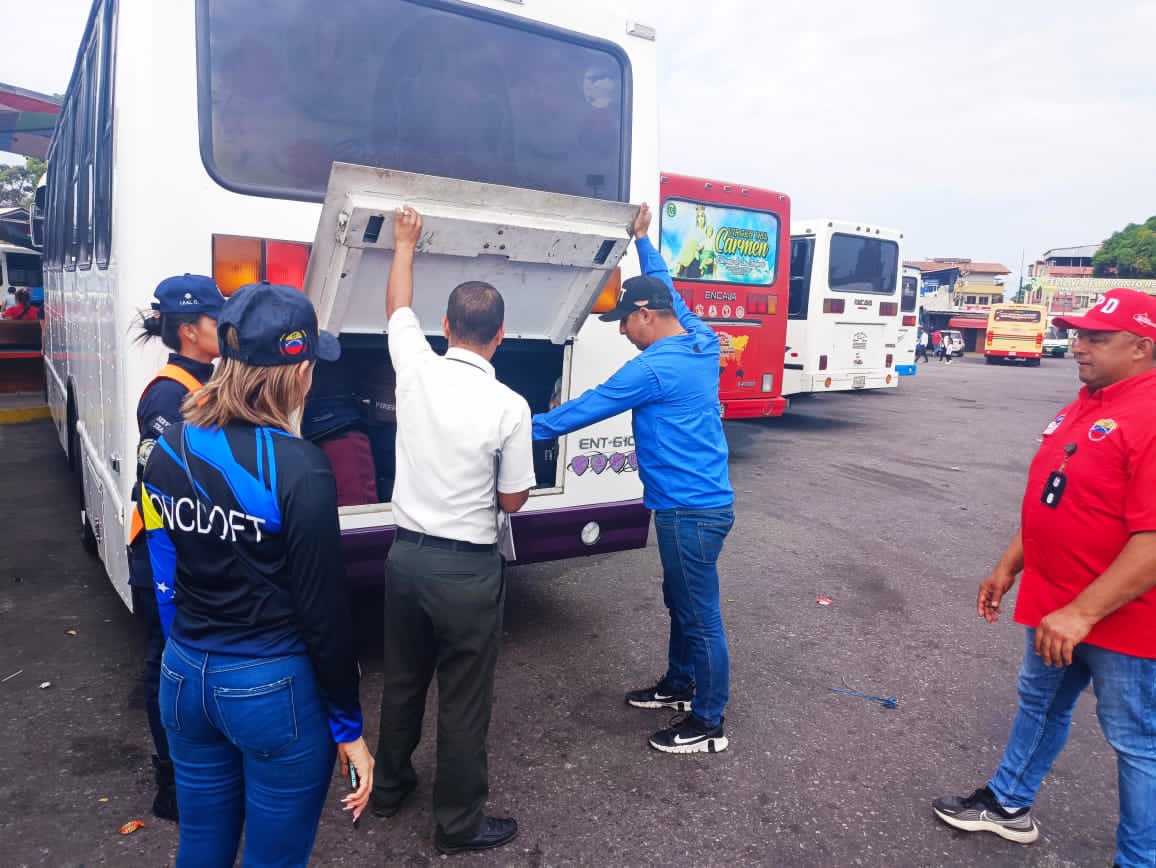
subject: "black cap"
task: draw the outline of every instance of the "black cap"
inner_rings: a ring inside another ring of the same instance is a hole
[[[627,279],[623,284],[623,290],[615,308],[601,315],[599,319],[606,322],[620,321],[633,312],[642,308],[658,310],[668,310],[673,308],[673,301],[670,289],[666,283],[660,279],[649,275],[643,275]]]
[[[340,356],[340,344],[332,334],[319,330],[315,311],[309,300],[298,290],[292,287],[261,282],[240,287],[226,301],[218,318],[218,331],[221,355],[250,365],[268,367],[314,360],[336,361]],[[234,327],[239,344],[237,350],[229,347],[224,337],[226,326]]]
[[[155,301],[151,305],[152,309],[164,314],[202,314],[216,319],[225,301],[216,283],[210,276],[187,274],[165,278],[157,286],[154,292]]]

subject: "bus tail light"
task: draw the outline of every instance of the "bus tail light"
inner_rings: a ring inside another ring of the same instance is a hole
[[[1035,342],[1037,346],[1042,346],[1043,340],[1043,333],[1037,333],[1036,335]]]
[[[885,384],[890,384],[892,380],[892,376],[891,374],[887,374],[885,380]]]
[[[885,358],[885,368],[891,368],[893,364],[893,354],[887,354]]]
[[[993,334],[989,331],[986,336],[986,345],[989,347],[993,345]]]
[[[610,274],[593,308],[591,313],[604,313],[612,309],[616,306],[621,294],[622,284],[621,268],[615,268]]]
[[[845,299],[824,299],[823,306],[823,312],[826,314],[840,314],[844,313],[845,307]]]
[[[819,360],[818,367],[819,370],[826,370],[828,363],[828,358],[825,354],[819,356]]]
[[[904,327],[910,327],[916,325],[916,317],[913,315],[905,315],[903,318],[902,323]]]
[[[263,280],[302,289],[311,248],[311,244],[226,235],[213,235],[212,242],[213,277],[224,295],[228,296],[241,286]]]
[[[879,306],[879,315],[885,317],[896,316],[898,313],[898,302],[882,302]]]
[[[774,375],[771,373],[767,373],[762,376],[761,390],[765,393],[769,393],[773,391],[773,383]]]
[[[228,296],[241,286],[261,280],[263,260],[263,245],[261,239],[232,236],[214,235],[212,240],[213,278],[224,295]]]
[[[305,275],[311,248],[310,244],[278,241],[265,241],[265,277],[270,283],[294,287],[299,290],[303,289]]]
[[[824,382],[824,385],[826,388],[830,388],[833,382],[831,377],[827,377]]]
[[[752,294],[747,295],[747,312],[751,314],[760,314],[773,316],[777,314],[777,304],[778,296],[765,294]]]

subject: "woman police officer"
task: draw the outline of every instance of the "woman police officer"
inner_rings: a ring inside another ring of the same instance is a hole
[[[137,484],[157,438],[169,427],[181,420],[180,406],[189,393],[198,391],[213,373],[213,360],[218,357],[217,316],[225,300],[211,277],[188,274],[163,279],[154,290],[153,313],[141,317],[140,343],[157,337],[172,351],[166,365],[146,387],[137,406],[137,421],[140,438],[137,453]],[[144,628],[147,642],[145,673],[146,711],[156,752],[152,759],[156,778],[156,792],[152,809],[155,816],[174,821],[179,817],[169,744],[161,721],[157,702],[161,660],[165,640],[157,612],[152,572],[139,513],[134,511],[130,533],[128,559],[133,609]]]

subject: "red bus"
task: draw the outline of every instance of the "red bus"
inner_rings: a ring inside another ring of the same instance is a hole
[[[782,415],[787,405],[782,388],[788,308],[790,205],[787,195],[742,185],[671,174],[661,175],[660,248],[675,286],[691,309],[718,333],[721,345],[719,394],[724,418],[744,418]]]

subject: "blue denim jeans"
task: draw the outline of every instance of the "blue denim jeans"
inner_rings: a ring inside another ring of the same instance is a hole
[[[659,510],[655,512],[655,528],[663,570],[663,597],[670,614],[670,635],[666,678],[675,690],[686,689],[694,681],[697,686],[690,713],[702,724],[712,728],[720,723],[729,697],[729,654],[721,613],[717,560],[734,521],[733,508],[719,509],[687,509]]]
[[[1026,648],[1018,680],[1018,709],[1002,761],[988,785],[1002,805],[1013,810],[1031,805],[1044,778],[1067,740],[1073,710],[1082,691],[1091,681],[1097,700],[1097,713],[1105,738],[1117,753],[1120,804],[1116,864],[1124,868],[1156,866],[1156,664],[1156,659],[1141,658],[1082,643],[1076,647],[1070,667],[1048,667],[1034,650],[1034,629],[1027,629]]]
[[[180,835],[176,865],[181,868],[228,868],[234,864],[243,827],[245,834],[244,867],[307,865],[333,772],[336,748],[329,731],[327,714],[308,655],[256,658],[194,651],[169,638],[162,660],[159,704],[174,763],[180,816]]]

